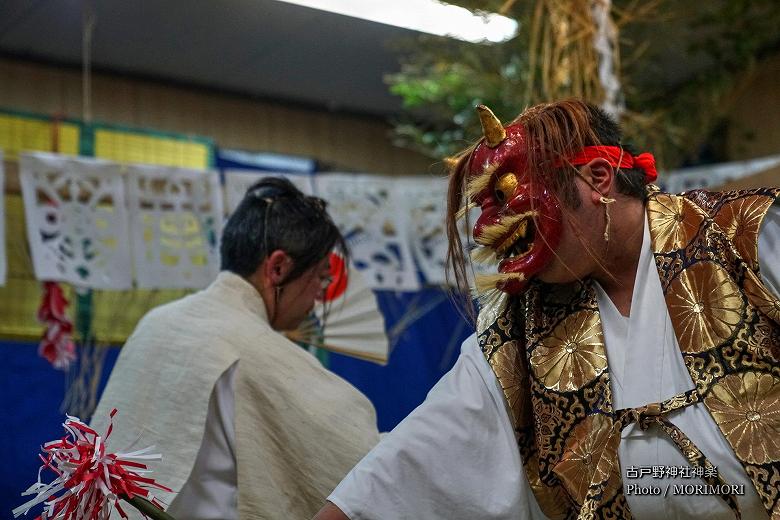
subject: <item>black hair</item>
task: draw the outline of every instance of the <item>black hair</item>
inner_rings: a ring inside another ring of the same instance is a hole
[[[598,143],[586,143],[586,145],[596,145],[619,146],[628,153],[635,155],[635,151],[631,145],[622,143],[623,137],[621,127],[611,115],[601,108],[590,103],[586,103],[591,125],[599,141]],[[616,188],[619,193],[642,200],[646,197],[645,171],[639,168],[626,169],[622,168],[616,176]]]
[[[305,195],[288,180],[280,177],[267,177],[257,182],[248,189],[243,199],[228,220],[223,231],[220,251],[221,255],[221,268],[246,278],[253,274],[268,255],[276,250],[282,250],[290,256],[294,264],[284,283],[294,280],[323,259],[335,248],[347,259],[349,254],[345,239],[327,212],[325,201],[317,197]]]
[[[542,104],[529,108],[512,121],[512,124],[522,124],[531,135],[531,139],[537,142],[537,148],[529,152],[529,171],[534,168],[547,180],[562,202],[569,208],[576,209],[581,203],[573,178],[571,167],[544,168],[542,163],[550,158],[565,157],[587,146],[613,146],[622,148],[628,154],[635,155],[635,149],[629,144],[623,143],[623,134],[620,126],[614,118],[603,109],[593,104],[575,99],[571,99],[553,103]],[[620,168],[616,171],[615,184],[617,192],[643,201],[647,194],[644,169],[636,168]]]

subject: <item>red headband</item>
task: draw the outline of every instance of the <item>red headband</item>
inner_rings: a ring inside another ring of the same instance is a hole
[[[570,159],[570,163],[575,166],[586,164],[596,158],[602,158],[608,161],[611,166],[621,168],[637,168],[642,169],[645,173],[645,183],[649,184],[653,182],[657,179],[657,172],[655,166],[655,160],[653,155],[649,153],[644,153],[634,156],[620,147],[616,146],[587,146],[572,158]]]

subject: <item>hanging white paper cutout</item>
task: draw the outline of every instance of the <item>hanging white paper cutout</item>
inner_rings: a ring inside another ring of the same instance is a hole
[[[6,281],[7,273],[6,247],[5,244],[5,224],[6,220],[5,215],[5,198],[4,161],[4,156],[2,151],[0,151],[0,286],[4,286]]]
[[[410,217],[410,241],[416,262],[427,283],[433,285],[444,285],[448,283],[446,276],[447,262],[448,238],[446,234],[447,180],[443,178],[412,178],[406,177],[399,180],[399,188],[405,193],[404,197]],[[474,273],[481,274],[496,273],[496,265],[477,264],[470,261],[470,250],[475,247],[471,233],[471,229],[482,211],[478,207],[469,212],[468,219],[464,217],[457,222],[460,238],[465,254],[467,275],[471,281]]]
[[[131,165],[127,167],[128,206],[130,215],[133,256],[137,286],[143,288],[201,288],[207,286],[216,276],[219,270],[218,236],[222,228],[222,195],[217,172],[146,165]]]
[[[406,177],[399,181],[400,190],[404,193],[403,200],[410,217],[409,221],[410,225],[409,238],[412,251],[418,267],[424,277],[426,283],[432,285],[442,285],[446,283],[446,259],[448,244],[445,223],[446,210],[447,180],[443,178],[412,178]]]
[[[25,209],[27,231],[36,279],[67,282],[77,286],[100,289],[126,289],[132,286],[131,267],[123,182],[119,165],[107,161],[44,153],[21,154],[20,163],[20,178]]]
[[[234,169],[224,169],[225,180],[226,208],[228,213],[232,213],[241,201],[246,193],[247,189],[257,182],[268,177],[283,177],[289,180],[300,190],[307,195],[311,195],[313,191],[311,176],[307,174],[300,174],[280,173],[256,170]]]
[[[420,287],[409,244],[409,216],[403,201],[403,192],[398,189],[399,179],[368,175],[327,174],[314,176],[315,193],[328,202],[328,211],[347,239],[354,264],[362,273],[371,288],[414,291]]]

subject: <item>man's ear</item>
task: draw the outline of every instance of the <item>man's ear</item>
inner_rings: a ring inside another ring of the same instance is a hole
[[[585,165],[581,171],[583,175],[590,180],[591,186],[598,192],[593,194],[593,202],[598,203],[601,196],[610,197],[614,189],[615,175],[615,169],[610,165],[608,161],[602,158],[595,158]]]
[[[288,275],[293,269],[293,262],[290,256],[282,250],[275,250],[264,260],[262,268],[264,277],[268,284],[273,287],[281,285],[286,279]]]

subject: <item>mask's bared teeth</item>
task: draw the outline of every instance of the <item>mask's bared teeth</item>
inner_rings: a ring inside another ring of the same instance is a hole
[[[518,228],[516,233],[518,236],[518,238],[525,238],[527,234],[528,224],[528,220],[523,220]]]
[[[528,221],[527,219],[520,222],[515,230],[496,250],[497,254],[500,256],[504,254],[512,245],[520,239],[526,237],[528,226]]]
[[[515,240],[505,246],[503,253],[499,254],[500,258],[515,260],[522,258],[531,252],[533,246],[535,234],[535,228],[526,221],[524,221],[521,229],[516,230],[511,238]]]

